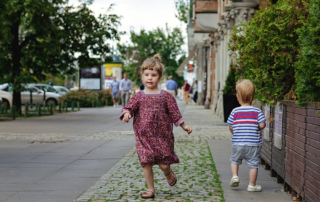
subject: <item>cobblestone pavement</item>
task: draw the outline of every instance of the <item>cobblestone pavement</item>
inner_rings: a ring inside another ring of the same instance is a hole
[[[170,187],[167,183],[162,171],[156,166],[154,168],[156,197],[153,201],[224,201],[223,192],[220,185],[220,182],[206,139],[216,139],[229,140],[231,136],[228,130],[228,126],[221,121],[216,117],[212,115],[212,111],[203,109],[203,106],[194,106],[188,105],[183,115],[186,123],[192,126],[194,131],[190,136],[179,128],[174,129],[175,141],[175,152],[179,156],[181,164],[171,165],[178,178],[178,182],[174,187]],[[135,148],[132,148],[130,152],[126,155],[104,175],[89,189],[80,196],[76,201],[80,202],[91,201],[101,202],[104,201],[142,201],[140,194],[147,189],[142,169],[139,163]],[[87,139],[134,139],[133,131],[107,131],[84,138]]]

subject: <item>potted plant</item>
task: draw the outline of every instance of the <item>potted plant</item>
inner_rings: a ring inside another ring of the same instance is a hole
[[[234,65],[230,65],[230,69],[226,80],[226,84],[223,90],[223,100],[224,118],[224,122],[227,122],[229,116],[233,109],[240,106],[236,96],[236,82],[235,78],[236,74],[236,69]]]

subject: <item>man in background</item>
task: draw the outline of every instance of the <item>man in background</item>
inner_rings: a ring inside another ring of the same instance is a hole
[[[119,94],[120,88],[120,82],[117,81],[115,76],[113,79],[114,80],[110,85],[110,94],[112,95],[113,101],[113,105],[114,103],[113,107],[119,106],[118,105]]]
[[[122,101],[122,105],[123,107],[127,106],[130,96],[131,90],[132,92],[132,87],[131,80],[128,79],[128,76],[125,72],[123,76],[125,78],[121,80],[120,85],[120,92]]]
[[[169,76],[168,79],[169,79],[166,83],[166,87],[168,92],[175,97],[176,97],[177,93],[178,84],[174,81],[172,76]]]

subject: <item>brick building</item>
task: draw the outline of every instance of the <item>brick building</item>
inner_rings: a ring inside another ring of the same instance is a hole
[[[313,105],[306,107],[299,107],[292,101],[284,101],[283,105],[278,105],[275,107],[266,106],[262,107],[257,102],[253,105],[259,108],[265,113],[266,117],[272,117],[268,120],[267,127],[263,132],[263,144],[261,148],[261,162],[265,168],[276,181],[283,186],[284,190],[290,192],[292,196],[307,202],[316,202],[320,201],[320,117],[317,113],[320,108]],[[242,21],[249,22],[254,16],[255,12],[259,9],[263,9],[275,3],[278,0],[193,0],[193,14],[187,27],[188,33],[188,39],[189,55],[180,67],[177,72],[183,68],[190,60],[194,60],[196,79],[199,81],[198,104],[203,105],[207,108],[211,108],[215,114],[224,120],[223,105],[223,91],[227,75],[232,61],[228,53],[227,46],[233,26]]]

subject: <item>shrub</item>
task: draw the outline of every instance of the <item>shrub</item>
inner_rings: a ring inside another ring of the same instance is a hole
[[[105,104],[107,100],[107,104],[110,105],[112,104],[112,99],[110,94],[108,90],[97,91],[82,89],[81,89],[74,91],[70,91],[66,94],[61,97],[61,101],[69,103],[74,102],[80,102],[80,106],[83,107],[92,107],[92,101],[97,105],[98,101],[101,105],[105,105]]]
[[[296,93],[299,99],[297,103],[298,105],[303,106],[307,105],[310,102],[314,102],[319,104],[320,100],[320,0],[312,0],[309,5],[310,11],[309,18],[305,22],[303,27],[298,30],[299,38],[298,43],[299,41],[300,49],[299,62],[297,63],[296,78],[297,86]]]
[[[223,90],[223,94],[228,95],[236,95],[236,71],[235,66],[231,65],[230,68],[226,81],[226,84]]]
[[[263,104],[267,103],[273,106],[276,104],[276,101],[281,101],[287,95],[294,95],[294,91],[296,87],[295,76],[295,65],[298,60],[299,48],[298,40],[299,36],[297,30],[303,26],[303,22],[308,16],[308,8],[305,0],[293,0],[289,1],[281,0],[278,3],[268,8],[258,11],[250,22],[246,24],[242,23],[234,27],[229,44],[229,48],[233,53],[233,57],[237,65],[236,79],[245,78],[250,80],[256,85],[256,99]]]

